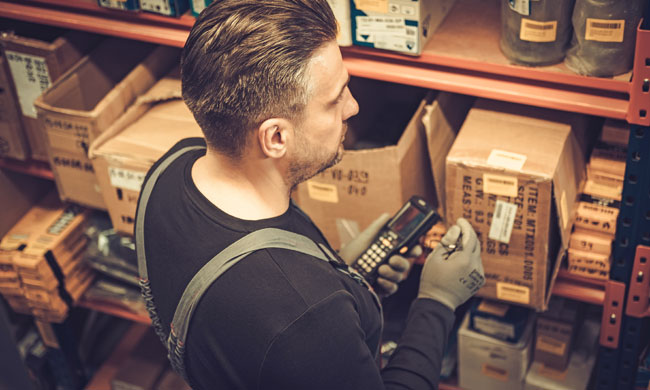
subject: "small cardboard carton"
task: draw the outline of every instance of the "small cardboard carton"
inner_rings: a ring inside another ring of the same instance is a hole
[[[20,108],[22,112],[21,118],[31,151],[31,158],[42,161],[48,161],[47,145],[41,125],[37,118],[37,113],[33,103],[35,99],[97,44],[102,39],[96,35],[75,31],[66,31],[45,26],[30,24],[11,32],[4,32],[0,34],[0,41],[12,78],[14,89],[17,95]]]
[[[13,89],[11,78],[8,67],[4,58],[0,57],[0,158],[6,157],[21,160],[27,160],[30,156],[29,148],[22,124],[20,111],[18,105],[18,100]]]
[[[156,81],[170,70],[178,62],[178,50],[162,46],[158,47],[140,42],[120,39],[107,39],[66,73],[35,101],[39,119],[46,132],[49,156],[58,190],[62,199],[98,209],[107,209],[90,161],[87,156],[88,147],[93,140],[117,120],[138,97],[149,89]]]
[[[522,334],[516,343],[511,343],[471,330],[469,325],[470,321],[470,313],[466,313],[458,332],[458,353],[459,385],[464,389],[499,390],[521,390],[524,384],[525,376],[533,354],[533,332],[535,321],[535,313],[531,312],[527,320]]]
[[[429,92],[409,87],[356,79],[352,79],[351,89],[360,106],[359,114],[349,120],[350,127],[345,140],[345,151],[341,162],[299,185],[293,195],[297,203],[314,221],[334,248],[339,248],[353,238],[383,213],[394,214],[413,195],[419,195],[435,206],[437,205],[428,155],[425,127],[448,126],[446,122],[435,122],[443,115],[455,116],[462,111],[462,104],[455,104],[457,95]],[[438,110],[450,110],[438,116]],[[440,99],[451,104],[437,104]],[[423,123],[423,118],[427,118],[427,123]]]
[[[455,0],[395,0],[387,1],[365,0],[350,0],[352,33],[352,40],[355,45],[388,50],[413,55],[420,55],[426,43],[454,5]]]
[[[0,242],[0,267],[5,271],[0,275],[6,286],[7,282],[12,280],[19,283],[7,292],[2,287],[3,294],[16,295],[20,291],[27,301],[32,313],[40,318],[57,322],[65,317],[69,305],[76,300],[89,285],[93,275],[82,260],[82,255],[88,241],[84,233],[90,211],[76,206],[66,206],[61,203],[56,192],[52,190],[27,212],[11,229]]]
[[[548,367],[561,371],[565,369],[568,363],[577,327],[581,320],[581,316],[582,308],[578,302],[566,300],[562,298],[557,299],[553,298],[549,304],[549,309],[545,312],[538,315],[536,324],[534,358],[534,360],[542,363]]]
[[[587,122],[585,117],[574,114],[486,100],[477,100],[467,117],[447,157],[446,164],[446,216],[450,222],[462,217],[468,220],[476,231],[481,244],[481,254],[486,276],[486,284],[478,293],[484,297],[503,300],[541,310],[545,310],[562,255],[567,249],[580,189],[585,179],[585,154],[582,142]]]
[[[49,180],[43,179],[14,172],[0,169],[0,205],[2,205],[2,210],[0,213],[0,239],[23,217],[31,207],[48,193],[53,190],[53,183]]]
[[[201,130],[181,97],[181,86],[179,77],[176,73],[165,77],[158,82],[129,109],[119,120],[92,143],[89,153],[114,229],[122,233],[133,235],[133,226],[139,193],[146,174],[153,164],[176,143],[186,137],[202,137]]]

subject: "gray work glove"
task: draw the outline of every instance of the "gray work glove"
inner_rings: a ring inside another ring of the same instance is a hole
[[[475,232],[467,220],[459,218],[456,225],[450,228],[431,254],[427,258],[421,276],[418,298],[427,298],[435,300],[449,307],[452,311],[465,302],[485,284],[485,279],[483,267],[480,255],[480,245]],[[451,251],[448,246],[457,244],[458,238],[462,233],[461,247]]]
[[[381,265],[378,269],[378,277],[375,285],[373,286],[379,296],[386,297],[396,292],[398,288],[398,284],[405,279],[411,266],[411,262],[405,257],[398,255],[394,255],[389,258],[388,263]],[[384,213],[369,225],[365,230],[339,250],[339,254],[348,265],[351,265],[368,247],[384,225],[390,218],[390,214]],[[416,257],[422,253],[422,248],[418,245],[409,252],[408,257]]]

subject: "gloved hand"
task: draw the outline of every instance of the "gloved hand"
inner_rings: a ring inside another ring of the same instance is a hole
[[[418,298],[427,298],[435,300],[447,306],[453,310],[465,302],[485,284],[485,279],[483,267],[480,255],[480,245],[475,232],[467,220],[459,218],[456,225],[451,227],[434,250],[427,258],[421,276]],[[456,244],[462,233],[461,247],[452,251],[448,247]]]
[[[374,286],[377,294],[383,297],[389,296],[397,291],[398,284],[406,278],[412,262],[400,255],[392,255],[386,264],[381,265],[378,269],[378,278]],[[374,221],[362,232],[339,251],[339,254],[349,266],[366,250],[383,226],[390,218],[390,214],[384,213]],[[414,257],[420,255],[422,252],[421,246],[417,245],[409,252],[408,257]]]

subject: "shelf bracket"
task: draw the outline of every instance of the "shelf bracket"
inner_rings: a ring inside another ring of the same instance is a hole
[[[606,347],[614,349],[618,348],[619,342],[621,324],[623,317],[623,308],[626,284],[610,280],[606,283],[605,292],[605,300],[603,308],[603,314],[601,322],[600,345]]]
[[[642,18],[637,29],[635,53],[634,59],[632,79],[629,92],[630,97],[627,116],[626,118],[628,123],[644,126],[650,126],[650,30],[644,29],[643,26],[644,21]]]
[[[626,315],[638,318],[650,317],[650,247],[646,246],[638,245],[636,250],[636,254],[629,284],[629,288],[626,307]]]

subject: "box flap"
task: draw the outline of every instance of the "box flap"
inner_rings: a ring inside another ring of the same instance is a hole
[[[426,134],[427,142],[427,148],[431,164],[435,189],[436,198],[438,202],[437,207],[444,220],[445,201],[446,197],[445,192],[445,159],[474,101],[472,97],[444,92],[440,92],[433,103],[425,107],[425,113],[422,119]]]
[[[567,137],[571,129],[575,114],[510,103],[479,99],[469,113],[461,130],[447,157],[448,162],[469,166],[493,166],[496,170],[520,172],[544,180],[550,180],[555,173],[559,162],[559,151],[563,149]],[[491,135],[485,138],[486,133]]]

